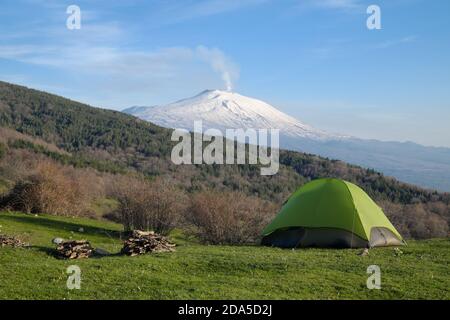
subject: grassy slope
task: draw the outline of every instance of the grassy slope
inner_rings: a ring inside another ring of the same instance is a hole
[[[18,236],[32,244],[31,248],[0,248],[0,299],[197,299],[238,299],[349,299],[413,299],[417,298],[440,299],[450,299],[450,281],[449,276],[450,240],[411,241],[408,247],[402,248],[404,254],[397,256],[392,248],[382,248],[371,250],[368,257],[357,256],[358,250],[305,249],[293,251],[261,247],[204,246],[176,234],[172,235],[178,246],[176,253],[157,254],[135,257],[114,256],[74,261],[58,260],[51,255],[51,239],[57,236],[80,239],[87,238],[96,246],[118,253],[121,247],[119,236],[120,226],[112,223],[87,219],[54,217],[43,215],[38,217],[14,213],[0,213],[0,232]],[[368,290],[366,286],[366,268],[372,264],[380,265],[382,272],[382,290]],[[72,264],[78,265],[82,271],[82,289],[70,291],[66,288],[66,267]],[[84,233],[78,233],[80,227],[84,227]]]

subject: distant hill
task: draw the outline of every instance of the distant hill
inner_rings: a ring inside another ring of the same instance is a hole
[[[244,96],[237,93],[218,90],[207,90],[195,96],[166,105],[149,107],[132,107],[122,111],[167,128],[182,128],[193,130],[194,121],[202,120],[204,129],[220,129],[223,133],[226,128],[271,128],[280,129],[280,144],[282,148],[315,154],[340,160],[374,169],[404,181],[425,187],[445,191],[450,191],[450,148],[427,147],[414,143],[387,142],[375,140],[360,139],[350,136],[331,134],[312,127],[278,110],[269,104],[257,99]]]
[[[51,152],[44,146],[37,146],[30,142],[21,142],[21,138],[9,143],[11,148],[26,148],[53,158],[67,165],[91,167],[97,170],[123,174],[139,172],[149,176],[169,176],[189,192],[209,188],[220,190],[236,190],[281,204],[297,187],[312,179],[327,177],[341,178],[359,185],[379,203],[389,205],[392,211],[387,213],[393,220],[397,219],[399,224],[414,223],[411,208],[405,206],[423,205],[423,221],[432,220],[444,225],[448,224],[450,195],[428,190],[398,181],[372,170],[317,156],[298,152],[281,150],[280,155],[281,168],[276,176],[261,176],[258,165],[187,165],[177,166],[171,163],[170,155],[173,144],[170,140],[171,130],[163,128],[123,113],[96,108],[47,93],[0,81],[0,127],[8,128],[35,139],[39,139],[66,153]]]

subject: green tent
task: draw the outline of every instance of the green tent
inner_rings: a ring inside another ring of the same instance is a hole
[[[351,183],[337,179],[318,179],[306,184],[293,193],[284,205],[279,213],[263,232],[262,245],[290,248],[297,247],[368,247],[402,245],[403,241],[401,236],[385,215],[380,207],[359,187]]]

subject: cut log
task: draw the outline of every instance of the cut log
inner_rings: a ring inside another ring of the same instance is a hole
[[[145,231],[135,230],[129,238],[125,241],[122,249],[122,253],[127,255],[132,256],[140,255],[148,253],[171,252],[175,251],[175,244],[171,243],[167,238],[152,231]]]
[[[4,235],[0,234],[0,247],[10,246],[13,247],[23,247],[28,246],[28,244],[21,241],[21,240],[14,237]]]
[[[90,257],[93,253],[93,249],[89,242],[85,240],[75,240],[71,241],[65,241],[59,244],[56,249],[58,256],[62,258],[73,259],[77,259],[86,258]]]

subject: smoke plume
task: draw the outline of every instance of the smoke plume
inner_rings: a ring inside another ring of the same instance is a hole
[[[216,48],[208,48],[203,46],[199,46],[195,49],[199,58],[206,62],[210,64],[214,71],[219,72],[224,83],[227,91],[232,91],[233,87],[233,79],[237,79],[239,75],[238,69],[226,56],[222,51]]]

